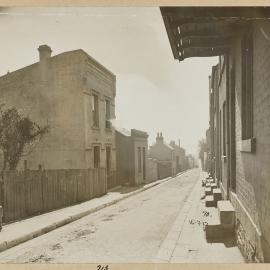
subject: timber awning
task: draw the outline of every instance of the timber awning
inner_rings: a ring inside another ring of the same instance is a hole
[[[270,18],[270,7],[162,7],[160,8],[174,57],[180,61],[190,57],[201,57],[216,56],[225,54],[230,49],[231,40],[238,32],[240,26],[251,20]]]

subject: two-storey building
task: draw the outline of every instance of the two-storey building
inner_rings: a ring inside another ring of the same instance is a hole
[[[19,165],[19,169],[25,166],[30,169],[36,169],[40,166],[45,169],[78,169],[106,167],[109,174],[115,171],[115,133],[110,121],[115,116],[116,76],[81,49],[62,53],[51,57],[51,48],[45,44],[38,48],[40,58],[38,62],[0,77],[0,90],[1,100],[7,107],[12,106],[16,107],[23,115],[27,116],[40,125],[49,125],[49,132],[30,154],[23,157]]]

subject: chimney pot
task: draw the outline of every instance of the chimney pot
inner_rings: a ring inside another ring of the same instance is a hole
[[[40,45],[38,49],[39,53],[39,57],[40,61],[46,60],[47,59],[51,57],[52,50],[51,49],[48,45]]]

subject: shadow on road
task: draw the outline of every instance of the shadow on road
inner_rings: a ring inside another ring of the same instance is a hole
[[[207,239],[207,243],[222,243],[226,246],[225,247],[229,248],[237,246],[237,243],[235,237],[229,237],[225,238],[219,238],[211,239]]]
[[[137,186],[120,186],[116,188],[110,190],[107,192],[114,192],[122,194],[127,194],[133,192],[142,188],[143,188],[144,185],[141,185]]]

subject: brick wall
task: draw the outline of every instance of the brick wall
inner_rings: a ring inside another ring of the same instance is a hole
[[[235,41],[234,48],[234,54],[236,66],[236,142],[236,197],[232,201],[237,209],[236,213],[240,228],[246,239],[245,244],[253,247],[241,250],[254,250],[254,261],[263,259],[269,263],[270,225],[270,206],[269,202],[270,186],[269,178],[270,174],[270,168],[269,164],[270,156],[270,91],[269,87],[270,83],[270,55],[269,22],[256,22],[253,26],[254,47],[253,68],[253,136],[256,140],[256,153],[242,152],[241,119],[241,67],[240,38]],[[252,258],[251,254],[247,251],[246,258]]]
[[[147,158],[146,165],[147,163],[146,178],[146,182],[152,182],[158,180],[158,164],[156,159],[151,158]]]

